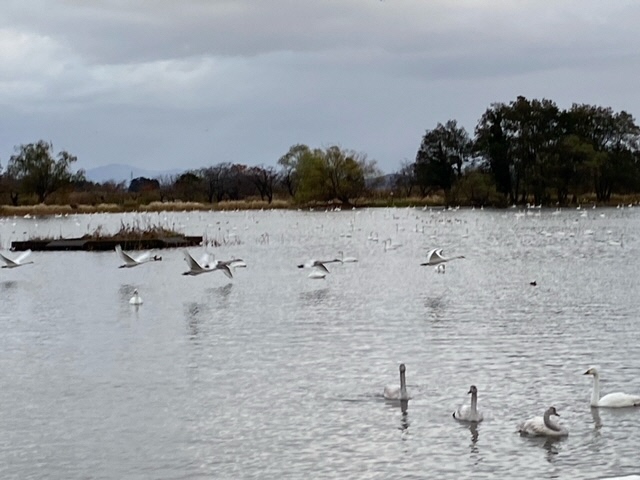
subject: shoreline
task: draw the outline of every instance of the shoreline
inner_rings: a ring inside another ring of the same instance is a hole
[[[597,203],[594,198],[586,197],[579,203],[559,206],[555,205],[533,206],[528,204],[508,205],[503,206],[460,204],[455,206],[447,205],[440,196],[420,198],[416,197],[402,198],[371,199],[353,204],[343,204],[339,202],[330,202],[299,205],[287,200],[275,200],[271,202],[256,200],[227,201],[211,204],[196,202],[154,202],[138,205],[107,203],[92,205],[50,204],[22,205],[18,206],[4,205],[0,206],[0,217],[12,217],[61,216],[106,213],[149,213],[195,211],[217,211],[284,210],[304,210],[308,211],[345,210],[368,208],[419,208],[426,207],[436,209],[458,208],[469,209],[475,208],[506,209],[515,207],[521,209],[575,209],[579,207],[586,208],[608,208],[636,206],[640,204],[640,197],[633,195],[615,197],[605,203]]]

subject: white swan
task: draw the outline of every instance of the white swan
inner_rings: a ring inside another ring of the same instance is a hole
[[[470,405],[461,405],[453,414],[453,418],[461,421],[476,422],[481,422],[483,419],[483,415],[477,408],[477,387],[474,385],[472,385],[467,393],[471,395],[471,400]]]
[[[324,279],[328,273],[330,273],[325,264],[330,263],[337,263],[341,261],[338,259],[331,260],[310,260],[303,264],[299,264],[297,268],[312,268],[313,270],[308,276],[308,278],[315,279]]]
[[[358,259],[354,257],[345,257],[343,251],[338,251],[339,255],[339,259],[341,263],[351,263],[358,262]]]
[[[141,297],[139,296],[138,291],[136,288],[133,293],[133,295],[129,301],[130,304],[133,305],[142,305],[143,303],[143,301]]]
[[[610,393],[600,398],[599,371],[594,367],[590,367],[583,375],[592,375],[594,379],[593,389],[590,403],[592,407],[614,408],[618,408],[640,406],[640,395],[632,395],[620,392]]]
[[[395,242],[393,242],[391,238],[387,238],[384,242],[384,250],[387,251],[391,250],[395,250],[402,246],[402,244]]]
[[[25,262],[25,259],[33,252],[29,249],[20,254],[16,259],[12,260],[1,254],[0,253],[0,257],[5,264],[1,268],[15,268],[29,264],[33,264],[35,262],[31,261]]]
[[[406,368],[404,364],[400,364],[399,368],[400,374],[400,386],[385,386],[383,393],[384,398],[388,400],[409,400],[410,398],[407,391],[406,384],[405,374]]]
[[[419,265],[424,266],[433,266],[453,260],[458,259],[465,258],[464,256],[448,257],[442,256],[443,249],[438,248],[430,250],[427,254],[427,261]]]
[[[531,418],[518,425],[518,431],[521,435],[532,436],[559,437],[563,437],[569,434],[568,430],[551,419],[551,415],[560,417],[555,408],[552,406],[545,411],[544,415]]]
[[[130,268],[138,266],[148,262],[155,261],[161,261],[162,257],[155,255],[151,256],[151,252],[148,251],[136,256],[130,254],[123,251],[120,245],[116,245],[115,250],[118,255],[124,262],[124,264],[120,265],[119,268]]]
[[[219,270],[223,272],[228,278],[233,278],[233,276],[229,265],[224,262],[217,261],[213,262],[209,262],[210,257],[207,254],[203,259],[202,263],[197,262],[187,251],[184,251],[184,257],[190,269],[182,274],[187,275],[194,276]]]

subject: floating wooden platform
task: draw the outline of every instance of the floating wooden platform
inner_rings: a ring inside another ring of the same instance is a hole
[[[101,239],[79,238],[47,240],[12,241],[11,250],[18,251],[24,251],[30,249],[34,251],[103,251],[114,250],[116,245],[120,245],[125,250],[139,250],[190,247],[201,245],[202,241],[202,236],[178,236],[174,237],[168,237],[145,239]]]

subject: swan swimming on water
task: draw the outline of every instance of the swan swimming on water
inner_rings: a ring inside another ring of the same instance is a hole
[[[557,437],[561,437],[568,436],[569,433],[567,429],[559,425],[558,423],[551,419],[551,416],[559,416],[554,406],[552,406],[545,411],[544,415],[531,418],[518,425],[518,431],[521,435],[530,436]]]
[[[395,250],[401,247],[403,245],[402,244],[395,242],[393,242],[391,238],[387,238],[384,242],[384,250],[387,251],[391,250]]]
[[[388,400],[409,400],[410,398],[407,391],[406,384],[405,373],[406,369],[405,364],[400,364],[399,368],[400,374],[400,386],[385,386],[383,394],[384,398]]]
[[[140,297],[137,289],[134,289],[133,295],[129,301],[130,304],[133,305],[142,305],[143,303],[143,301],[141,297]]]
[[[123,251],[120,245],[116,245],[115,250],[118,255],[124,262],[124,264],[120,265],[119,268],[130,268],[138,266],[148,262],[157,261],[161,261],[162,257],[155,255],[152,256],[148,251],[136,256],[130,254]]]
[[[592,407],[613,408],[618,408],[640,406],[640,395],[632,395],[620,392],[610,393],[600,398],[599,371],[594,367],[590,367],[583,375],[592,375],[594,379],[593,389],[590,404]]]
[[[29,249],[20,254],[17,258],[13,260],[1,254],[0,255],[0,259],[6,264],[1,267],[4,268],[15,268],[29,264],[33,264],[35,262],[31,261],[25,262],[25,259],[33,252]]]
[[[447,262],[456,259],[466,258],[464,256],[448,257],[442,256],[443,249],[438,248],[430,250],[427,254],[427,261],[419,265],[424,266],[433,266]]]
[[[197,262],[185,249],[184,254],[185,259],[190,269],[182,274],[187,275],[194,276],[219,270],[223,272],[228,278],[233,278],[233,276],[229,265],[225,262],[215,261],[213,264],[209,263],[210,258],[209,254],[204,256],[201,263]]]
[[[467,393],[471,395],[471,400],[470,405],[461,405],[453,414],[453,418],[461,421],[476,422],[481,422],[483,419],[483,415],[477,408],[477,387],[474,385],[472,385]]]

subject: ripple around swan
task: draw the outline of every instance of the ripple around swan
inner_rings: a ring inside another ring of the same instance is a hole
[[[243,257],[248,268],[236,271],[232,281],[215,273],[200,277],[181,277],[185,265],[180,251],[163,251],[163,261],[131,269],[119,269],[115,253],[33,253],[34,264],[1,273],[0,346],[0,477],[5,478],[213,478],[379,478],[385,476],[456,478],[506,478],[516,471],[521,478],[598,478],[638,474],[639,410],[590,410],[591,379],[581,375],[589,365],[600,365],[603,392],[640,390],[637,374],[640,364],[636,262],[640,249],[640,209],[608,210],[606,216],[581,217],[575,210],[515,216],[512,211],[381,209],[337,212],[223,212],[168,213],[155,216],[99,215],[49,219],[19,219],[0,223],[0,238],[6,242],[12,231],[65,234],[104,224],[106,231],[137,217],[183,225],[187,234],[235,235],[242,243],[213,249],[218,258]],[[558,441],[522,438],[514,431],[518,422],[542,412],[554,404],[571,436]],[[467,401],[470,384],[476,384],[485,421],[476,426],[459,424],[450,417],[456,406]],[[326,279],[312,280],[296,265],[311,258],[333,258],[341,250],[360,259],[357,263],[331,264]],[[407,365],[407,386],[412,398],[406,407],[382,399],[383,386],[398,382],[398,363]],[[443,275],[419,264],[434,246],[467,258],[451,261]],[[403,245],[386,253],[380,243],[367,240],[372,231]],[[137,309],[127,300],[136,287],[146,302]]]

